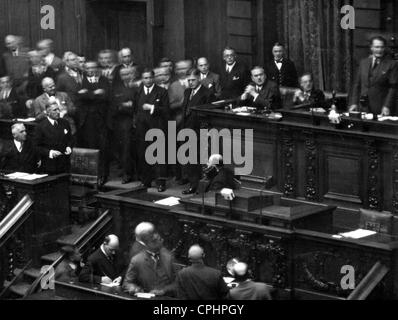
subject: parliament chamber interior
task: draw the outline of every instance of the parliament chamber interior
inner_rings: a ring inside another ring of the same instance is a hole
[[[394,0],[263,0],[73,0],[0,0],[0,300],[364,300],[398,300],[398,1]]]

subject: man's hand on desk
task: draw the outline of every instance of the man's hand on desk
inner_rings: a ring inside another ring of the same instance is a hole
[[[101,283],[108,284],[112,284],[113,280],[106,276],[102,276],[104,277],[101,277]]]
[[[354,104],[355,105],[351,105],[349,108],[349,112],[353,112],[358,110],[358,105]]]
[[[305,97],[303,91],[301,90],[297,90],[294,95],[293,98],[293,102],[303,102],[305,101]]]
[[[62,153],[58,151],[54,150],[50,150],[49,154],[49,158],[51,159],[55,159],[63,155],[62,154]]]
[[[163,296],[165,295],[165,291],[163,290],[153,290],[149,293],[156,295],[154,296]]]
[[[101,89],[98,89],[94,91],[94,95],[104,95],[105,94],[105,90]]]
[[[116,278],[114,281],[113,279],[113,284],[120,286],[122,281],[122,277],[120,277]]]
[[[382,109],[381,116],[383,117],[390,116],[391,114],[390,109],[387,107],[383,107]]]
[[[245,92],[242,94],[241,99],[242,100],[247,100],[251,95],[255,100],[258,96],[258,93],[256,91],[254,86],[253,85],[249,85],[245,88]]]
[[[65,155],[69,156],[70,155],[72,154],[72,149],[69,147],[67,147],[65,151]]]

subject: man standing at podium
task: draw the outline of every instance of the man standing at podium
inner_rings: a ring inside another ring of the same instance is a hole
[[[68,122],[60,117],[60,109],[56,100],[51,97],[46,107],[47,118],[38,124],[35,132],[34,143],[37,151],[42,161],[41,172],[52,175],[70,172],[70,156],[72,152],[72,138],[70,126]]]
[[[384,116],[388,116],[396,112],[394,109],[396,101],[396,96],[398,81],[398,71],[397,62],[386,56],[386,46],[387,40],[379,36],[371,39],[371,56],[361,61],[350,99],[350,111],[362,111]],[[360,100],[364,101],[364,106],[360,106],[366,110],[359,110],[359,104]]]

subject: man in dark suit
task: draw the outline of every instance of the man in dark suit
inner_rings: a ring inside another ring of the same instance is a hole
[[[65,63],[66,65],[63,71],[58,75],[56,83],[57,85],[56,91],[66,92],[72,101],[77,108],[79,104],[79,96],[78,92],[82,89],[82,80],[83,76],[80,68],[77,55],[71,52],[65,54]]]
[[[23,98],[17,93],[17,89],[14,87],[12,82],[9,76],[5,76],[0,78],[0,119],[25,118],[27,114],[27,110]]]
[[[134,62],[133,57],[133,51],[129,48],[123,48],[123,49],[119,51],[118,55],[119,61],[119,65],[115,67],[114,73],[113,84],[114,85],[120,84],[122,81],[120,73],[121,68],[122,69],[131,68],[135,67],[136,68],[139,66]],[[137,79],[132,79],[135,80]]]
[[[205,192],[212,191],[219,191],[225,188],[234,190],[238,187],[238,183],[234,175],[233,171],[225,167],[224,165],[222,156],[218,154],[215,154],[210,156],[207,167],[204,172],[205,179],[202,181],[206,184]]]
[[[123,271],[122,262],[119,258],[117,252],[119,249],[119,240],[117,236],[113,235],[108,235],[105,239],[102,245],[92,254],[88,257],[87,262],[80,273],[79,280],[83,282],[98,284],[104,283],[105,284],[110,284],[112,283],[121,284]]]
[[[221,95],[221,93],[220,76],[214,72],[210,71],[210,65],[207,58],[206,57],[202,57],[197,60],[197,67],[201,74],[200,73],[201,80],[201,84],[211,91],[214,95],[215,97],[219,98]]]
[[[68,122],[60,117],[60,109],[57,103],[54,99],[50,98],[46,108],[47,118],[41,122],[36,126],[34,140],[35,147],[41,159],[41,167],[40,171],[47,174],[54,175],[64,173],[68,173],[70,170],[70,156],[72,152],[72,135],[70,126]]]
[[[184,300],[220,300],[225,299],[229,291],[220,271],[209,267],[204,264],[204,251],[200,246],[194,245],[189,250],[188,257],[192,265],[180,271],[177,275],[176,281],[177,285],[177,298]]]
[[[130,249],[129,254],[129,261],[130,263],[131,259],[139,253],[146,248],[146,244],[144,243],[146,239],[151,239],[156,232],[155,226],[151,223],[147,222],[143,222],[139,224],[138,224],[136,228],[135,229],[135,240]]]
[[[185,90],[184,96],[183,109],[184,120],[183,121],[183,128],[187,128],[192,129],[199,134],[199,124],[194,113],[192,112],[191,108],[204,105],[212,102],[215,98],[211,91],[201,84],[200,79],[200,71],[196,69],[192,69],[187,72],[187,78],[189,89]],[[197,193],[198,184],[201,176],[201,166],[199,162],[199,155],[195,164],[188,164],[183,167],[183,177],[189,181],[190,185],[189,189],[183,191],[184,195]]]
[[[275,82],[282,87],[298,87],[298,77],[296,68],[293,62],[284,56],[285,52],[283,44],[277,43],[274,46],[272,51],[273,55],[273,60],[267,63],[265,69],[267,77],[271,80]]]
[[[352,89],[352,93],[350,97],[350,111],[355,111],[357,110],[385,116],[398,113],[395,109],[397,88],[398,84],[398,67],[396,61],[386,56],[386,40],[382,37],[374,37],[371,41],[371,56],[361,61],[355,82]],[[359,106],[361,100],[364,102]]]
[[[49,39],[42,39],[44,40],[40,40],[37,44],[37,48],[43,57],[46,65],[50,68],[54,70],[55,73],[59,73],[63,68],[64,66],[64,62],[58,57],[53,53],[53,40]]]
[[[237,61],[236,50],[228,47],[224,49],[223,54],[224,61],[226,62],[225,66],[220,74],[221,94],[221,99],[233,99],[238,97],[244,90],[250,80],[248,68],[241,62]]]
[[[235,281],[238,282],[238,286],[230,290],[229,295],[229,299],[234,300],[241,300],[239,301],[248,300],[272,300],[271,295],[270,288],[264,283],[255,282],[249,279],[248,268],[247,264],[241,262],[234,265],[233,270],[235,277]]]
[[[3,63],[5,67],[6,73],[13,80],[14,84],[17,88],[21,88],[23,83],[26,79],[28,74],[29,64],[28,50],[23,47],[23,38],[19,36],[11,35],[5,36],[5,44],[7,51],[3,53],[2,57]]]
[[[108,81],[109,86],[112,86],[113,81],[117,74],[117,70],[116,69],[118,64],[117,61],[117,52],[113,50],[107,49],[103,50],[101,50],[98,55],[98,63],[100,72],[102,77],[106,78]]]
[[[114,136],[114,141],[117,145],[118,158],[122,166],[123,174],[122,184],[126,184],[133,181],[133,177],[137,174],[137,154],[134,147],[136,143],[134,111],[134,107],[135,95],[137,94],[136,89],[133,85],[133,73],[132,68],[124,68],[119,70],[121,82],[114,82],[113,87],[111,101],[111,118],[109,120]]]
[[[312,74],[308,73],[304,73],[300,78],[300,84],[301,90],[297,90],[294,95],[293,99],[293,103],[297,105],[308,104],[314,106],[323,107],[325,103],[325,95],[322,90],[317,89],[314,87],[313,78]]]
[[[163,240],[159,234],[155,233],[147,239],[144,239],[145,249],[133,257],[129,265],[123,284],[125,291],[132,295],[140,292],[151,293],[157,296],[175,296],[175,278],[176,274],[173,257],[169,251],[163,247]]]
[[[167,168],[165,164],[149,164],[146,158],[146,151],[150,144],[145,139],[146,133],[152,129],[159,129],[166,133],[167,127],[167,122],[169,114],[169,100],[167,91],[154,83],[154,71],[146,68],[142,74],[142,84],[140,87],[134,103],[136,107],[136,127],[138,150],[138,165],[141,176],[140,178],[142,183],[145,187],[150,188],[153,180],[156,179],[159,193],[166,191],[166,182]]]
[[[239,104],[249,105],[256,108],[260,111],[270,112],[269,111],[280,109],[281,105],[281,99],[279,90],[277,85],[274,81],[268,80],[263,67],[257,66],[251,70],[252,83],[247,86],[244,92],[241,97]]]
[[[13,141],[6,141],[4,145],[0,146],[0,169],[4,171],[10,172],[14,172],[35,173],[38,167],[39,160],[35,150],[31,141],[27,139],[27,135],[25,125],[20,123],[16,123],[11,128],[13,137]]]

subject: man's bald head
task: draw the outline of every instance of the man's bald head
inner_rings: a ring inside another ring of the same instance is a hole
[[[20,37],[13,35],[7,35],[5,38],[5,46],[10,50],[16,50],[18,48],[21,41],[20,42]]]
[[[103,248],[105,252],[108,256],[115,255],[117,250],[119,250],[119,238],[115,235],[109,235],[107,236],[106,236],[103,244]]]
[[[56,88],[55,81],[51,78],[47,77],[42,80],[42,84],[41,82],[44,92],[45,92],[50,95],[55,95],[55,92]]]
[[[155,227],[152,223],[146,222],[141,222],[135,229],[135,236],[137,241],[141,241],[145,243],[146,243],[147,240],[152,237],[155,232]]]
[[[249,276],[248,273],[248,266],[247,264],[242,262],[239,262],[235,264],[233,268],[234,275],[236,280],[240,282],[247,280]]]
[[[195,262],[203,260],[204,256],[204,252],[203,248],[198,245],[192,245],[188,252],[188,258],[193,262]]]

